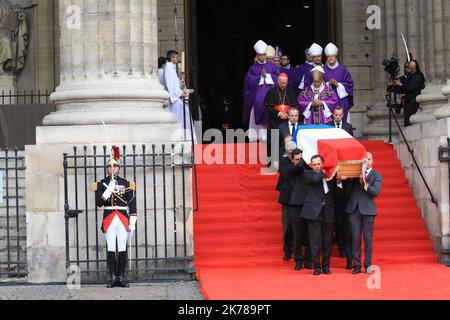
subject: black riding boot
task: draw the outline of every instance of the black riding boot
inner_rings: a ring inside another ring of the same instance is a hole
[[[115,252],[108,252],[107,255],[107,260],[108,268],[110,276],[110,280],[107,286],[107,288],[114,288],[116,285],[117,277],[116,279],[117,269],[117,265],[116,256]]]
[[[119,252],[118,269],[118,286],[123,288],[127,288],[130,286],[129,285],[126,279],[125,274],[127,259],[127,253],[126,251],[124,252]]]

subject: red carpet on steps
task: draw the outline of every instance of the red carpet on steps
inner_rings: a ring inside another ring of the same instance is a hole
[[[260,300],[377,299],[450,299],[450,269],[438,263],[429,235],[403,171],[392,146],[379,141],[362,142],[374,156],[376,169],[383,175],[384,181],[382,192],[377,201],[379,215],[376,220],[374,236],[374,254],[373,263],[381,268],[381,290],[370,290],[366,285],[369,275],[363,274],[355,276],[345,269],[345,259],[339,259],[335,253],[331,263],[332,275],[313,276],[311,270],[294,271],[294,262],[282,261],[281,208],[277,201],[278,193],[274,190],[278,175],[260,175],[261,166],[256,164],[198,165],[198,184],[200,211],[194,214],[195,265],[202,292],[207,299]]]

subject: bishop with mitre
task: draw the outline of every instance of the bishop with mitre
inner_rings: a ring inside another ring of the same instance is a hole
[[[322,66],[317,66],[310,71],[313,79],[313,84],[305,88],[300,94],[298,98],[298,101],[300,112],[302,112],[305,119],[305,124],[311,125],[326,124],[332,120],[332,114],[338,103],[338,98],[336,92],[328,85],[324,81],[324,76],[325,72]]]

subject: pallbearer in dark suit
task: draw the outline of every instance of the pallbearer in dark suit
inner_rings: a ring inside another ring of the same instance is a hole
[[[377,214],[376,205],[374,199],[380,194],[382,185],[382,176],[372,168],[373,164],[373,155],[367,152],[367,169],[365,175],[359,180],[352,180],[351,187],[350,197],[345,211],[350,214],[350,220],[352,232],[352,248],[354,263],[355,264],[353,274],[361,273],[361,234],[363,235],[365,247],[364,246],[365,256],[364,266],[367,273],[371,273],[372,257],[372,242],[375,218]]]
[[[311,255],[314,267],[314,275],[320,275],[321,271],[325,274],[331,274],[330,267],[330,262],[333,239],[333,226],[335,218],[333,195],[335,187],[335,182],[327,182],[325,173],[322,169],[324,163],[324,159],[318,155],[311,158],[313,171],[304,171],[304,181],[308,189],[308,193],[302,210],[301,217],[308,220],[308,227],[311,250]],[[322,263],[320,260],[322,255]]]
[[[347,195],[344,193],[339,193],[334,196],[335,200],[335,209],[336,215],[335,228],[336,242],[338,246],[340,254],[340,257],[347,259],[347,268],[348,270],[352,269],[351,237],[351,231],[349,217],[345,210],[347,203]],[[344,116],[344,108],[341,106],[336,106],[333,112],[333,120],[326,125],[328,125],[345,131],[352,136],[354,136],[353,130],[353,126],[343,120]],[[344,182],[345,185],[348,182]]]
[[[341,106],[336,106],[333,112],[333,121],[329,122],[327,125],[340,129],[344,130],[352,136],[354,136],[353,127],[350,123],[346,122],[343,120],[344,116],[344,108]]]
[[[287,175],[289,176],[289,180],[291,191],[290,208],[293,230],[295,260],[296,264],[295,269],[297,272],[303,268],[303,262],[306,269],[311,269],[311,255],[308,234],[308,221],[301,217],[301,214],[306,196],[307,196],[307,189],[303,179],[304,170],[310,170],[309,166],[305,162],[302,157],[302,150],[297,149],[292,152],[290,165],[287,168]]]
[[[277,185],[277,189],[280,193],[278,202],[282,205],[282,220],[283,240],[284,260],[289,260],[292,258],[293,238],[293,224],[291,212],[290,207],[291,191],[291,187],[289,181],[289,177],[287,174],[287,168],[292,164],[291,157],[292,152],[297,148],[296,143],[292,141],[286,144],[287,151],[280,160],[279,169],[280,177]]]

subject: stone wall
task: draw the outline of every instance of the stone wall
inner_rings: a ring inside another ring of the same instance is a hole
[[[408,152],[406,143],[401,142],[396,145],[396,149],[404,170],[416,197],[418,207],[421,209],[422,215],[425,220],[437,253],[440,253],[440,259],[442,263],[450,264],[450,258],[448,254],[442,253],[450,249],[449,198],[449,180],[448,163],[439,161],[438,152],[439,146],[447,146],[447,139],[450,135],[450,118],[445,118],[411,126],[405,129],[405,134],[410,145],[414,151],[414,155],[437,203],[435,205],[431,200],[431,196],[426,187],[412,158]]]
[[[15,76],[10,76],[4,75],[0,76],[0,90],[52,90],[59,84],[59,49],[58,40],[59,36],[57,27],[58,23],[58,11],[54,9],[57,8],[58,2],[51,0],[10,0],[14,4],[18,4],[25,8],[27,17],[29,36],[29,44],[25,67],[19,75]]]
[[[167,51],[172,50],[176,50],[181,53],[181,52],[185,51],[185,28],[184,5],[184,0],[158,0],[158,48],[159,56],[166,56]],[[177,10],[177,22],[175,22],[175,7]]]

